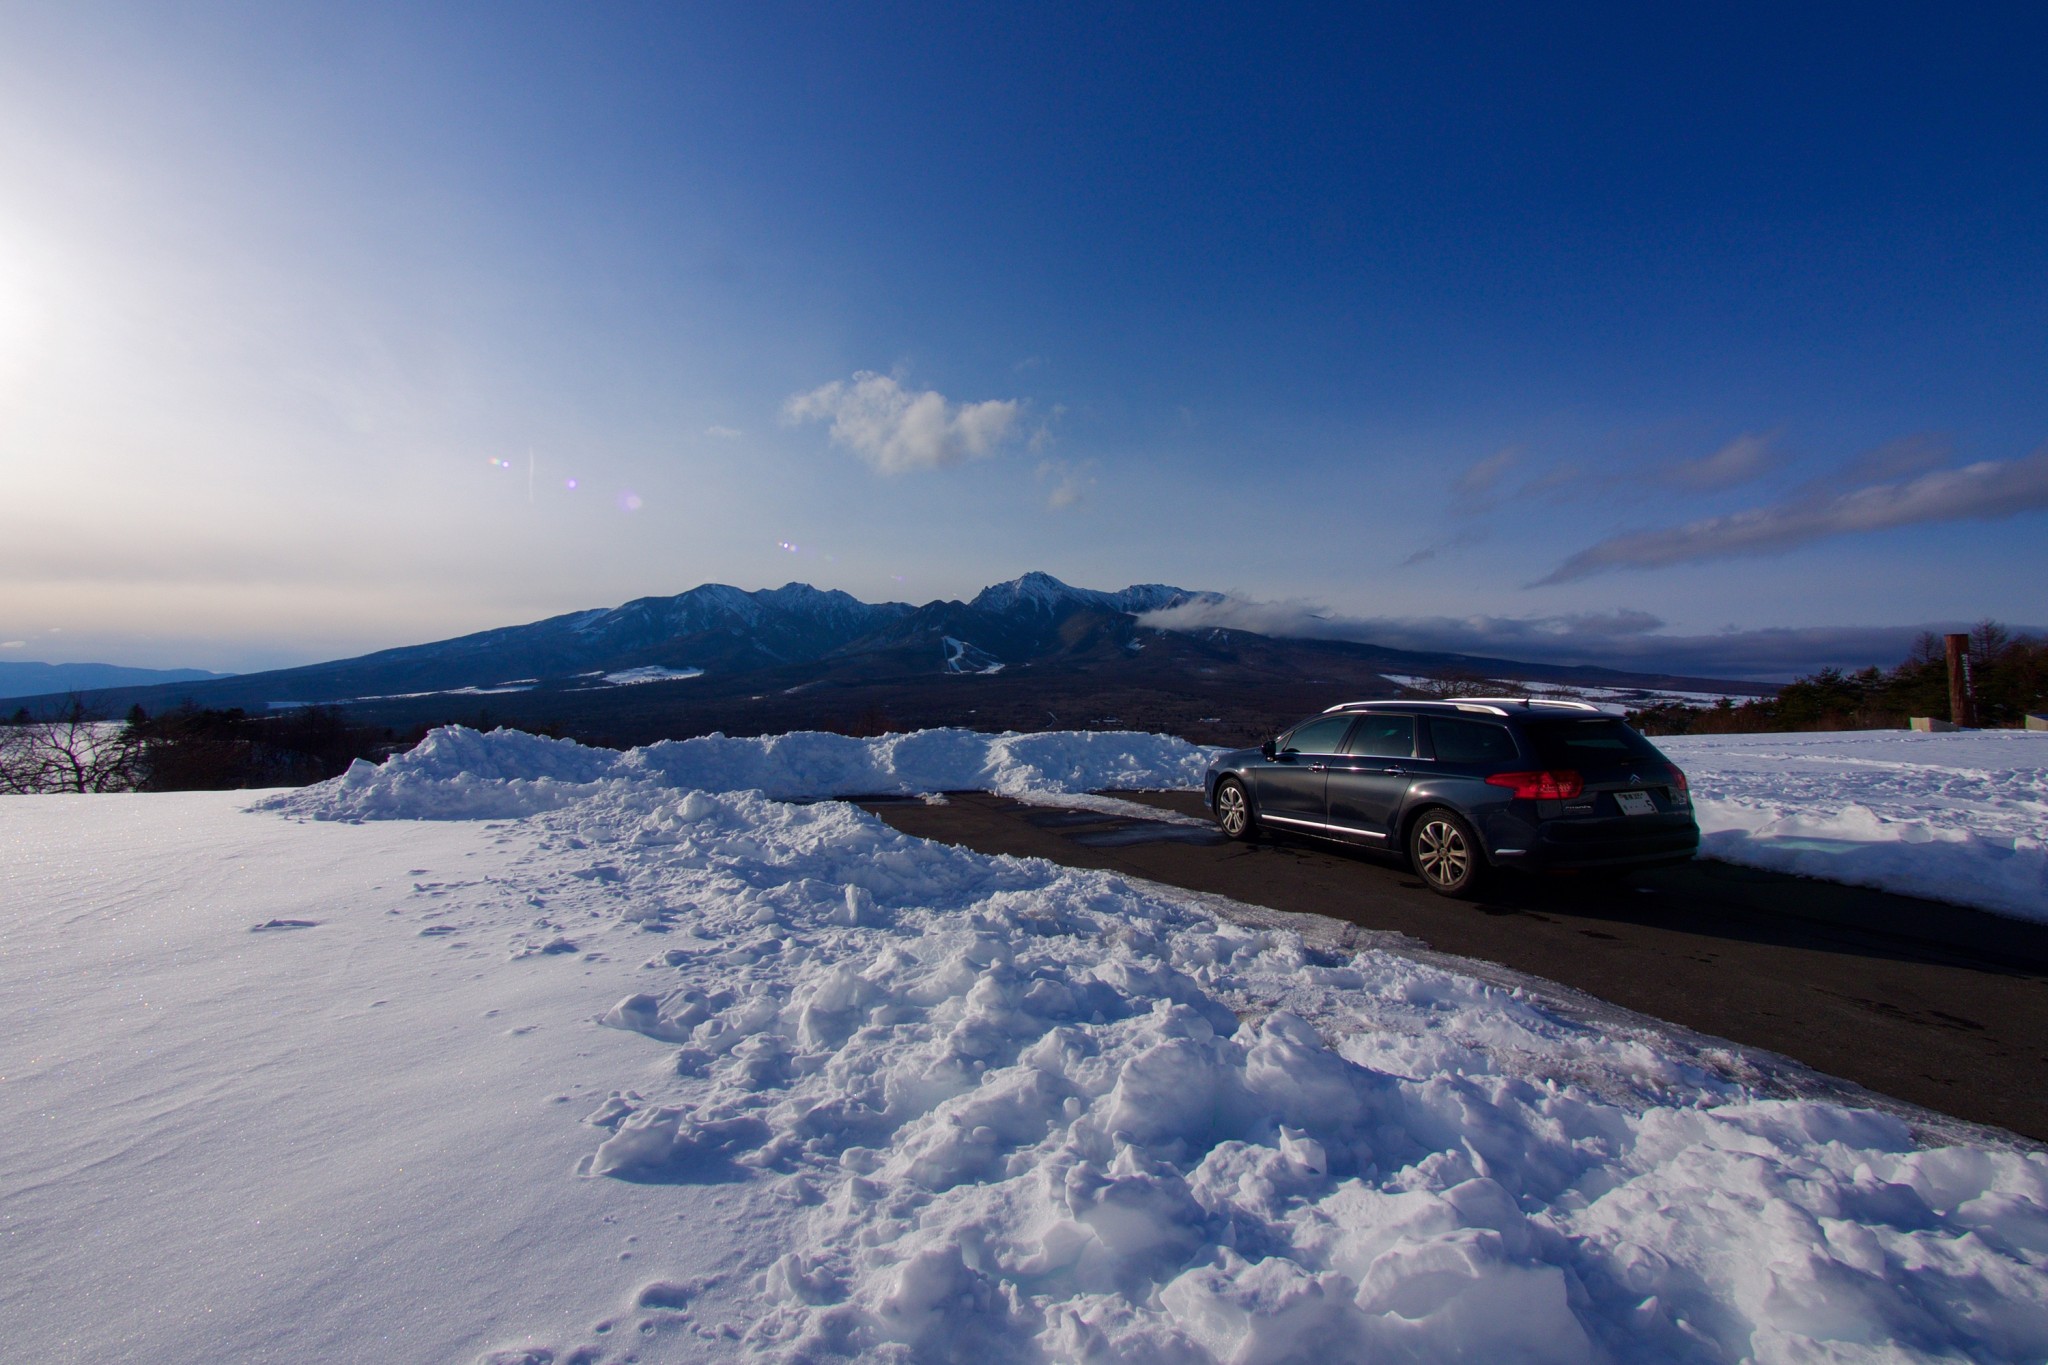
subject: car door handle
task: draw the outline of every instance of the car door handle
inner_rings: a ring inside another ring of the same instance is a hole
[[[1327,765],[1318,763],[1309,765],[1309,771],[1314,772],[1327,772]]]

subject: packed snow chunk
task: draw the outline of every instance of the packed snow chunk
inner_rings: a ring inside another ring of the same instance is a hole
[[[587,1161],[582,1173],[592,1177],[612,1176],[628,1180],[652,1182],[719,1179],[727,1174],[727,1153],[757,1145],[764,1129],[759,1119],[743,1115],[701,1121],[685,1108],[650,1106],[627,1115]]]
[[[1216,1360],[1236,1365],[1272,1365],[1320,1358],[1342,1360],[1356,1356],[1359,1346],[1351,1316],[1343,1310],[1347,1286],[1340,1275],[1312,1273],[1285,1257],[1272,1257],[1251,1265],[1227,1247],[1219,1251],[1216,1264],[1186,1272],[1166,1286],[1159,1297],[1174,1320]]]
[[[934,1246],[904,1260],[889,1279],[872,1318],[876,1342],[911,1346],[913,1360],[1001,1359],[1014,1355],[1019,1304],[1015,1289],[969,1266],[958,1246]]]
[[[634,1307],[644,1309],[663,1309],[679,1311],[687,1309],[691,1300],[702,1290],[700,1285],[658,1280],[643,1284],[633,1293],[632,1302]]]
[[[484,733],[453,725],[432,731],[416,748],[374,767],[360,760],[338,779],[261,800],[257,808],[317,819],[512,819],[564,807],[610,783],[640,790],[759,791],[773,798],[802,800],[862,795],[935,793],[947,790],[986,790],[1021,796],[1089,792],[1109,788],[1183,788],[1198,785],[1213,751],[1173,737],[1122,732],[1070,732],[992,735],[950,728],[863,739],[815,731],[744,739],[713,735],[619,752],[507,730]]]
[[[1932,735],[1898,730],[1836,733],[1666,737],[1655,742],[1688,772],[1702,834],[1701,857],[1952,902],[2036,921],[2048,921],[2048,733],[1986,730]]]
[[[693,1019],[687,1015],[662,1017],[661,1002],[652,995],[636,993],[621,1000],[597,1020],[602,1025],[634,1032],[665,1041],[682,1042],[688,1040],[695,1025],[703,1016]]]
[[[1368,1317],[1365,1337],[1383,1344],[1389,1354],[1425,1359],[1576,1363],[1595,1359],[1592,1345],[1569,1303],[1567,1272],[1557,1265],[1535,1263],[1511,1253],[1500,1233],[1484,1228],[1460,1228],[1431,1238],[1401,1242],[1376,1258],[1358,1286],[1354,1302]]]

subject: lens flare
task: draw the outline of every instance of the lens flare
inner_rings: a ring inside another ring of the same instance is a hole
[[[637,493],[628,491],[621,494],[618,500],[620,508],[627,512],[636,512],[642,508],[644,502]]]

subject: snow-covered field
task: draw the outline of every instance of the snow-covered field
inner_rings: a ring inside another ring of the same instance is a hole
[[[1968,905],[2020,918],[2048,922],[2048,732],[1988,731],[1930,734],[1901,731],[1659,738],[1656,743],[1688,772],[1703,836],[1702,856]]]
[[[441,731],[410,756],[250,808],[248,794],[18,798],[0,803],[0,1129],[0,1356],[25,1360],[678,1361],[750,1356],[895,1360],[2038,1360],[2048,1353],[2048,1157],[1990,1133],[1826,1099],[1794,1069],[1626,1017],[1588,1013],[1421,958],[1109,876],[920,843],[843,803],[791,804],[762,796],[983,785],[1041,799],[1103,786],[1183,786],[1206,756],[1174,740],[1110,735],[697,742],[612,756],[524,736]]]

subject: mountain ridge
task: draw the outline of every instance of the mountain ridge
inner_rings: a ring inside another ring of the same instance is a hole
[[[42,697],[60,693],[94,691],[107,688],[215,680],[237,676],[198,669],[158,669],[88,662],[52,663],[33,661],[0,661],[0,700],[13,701],[19,698]]]
[[[1220,628],[1172,631],[1145,625],[1141,614],[1222,595],[1151,582],[1108,591],[1075,587],[1040,571],[986,587],[969,600],[867,603],[849,594],[798,582],[751,591],[720,583],[329,662],[218,679],[97,690],[89,699],[106,714],[190,706],[263,712],[329,704],[397,728],[454,720],[510,723],[632,743],[717,729],[735,733],[880,723],[1038,728],[1080,709],[1087,724],[1144,722],[1186,730],[1256,715],[1258,722],[1339,700],[1403,693],[1390,676],[1454,673],[1578,685],[1767,691],[1756,685],[1281,637]]]

